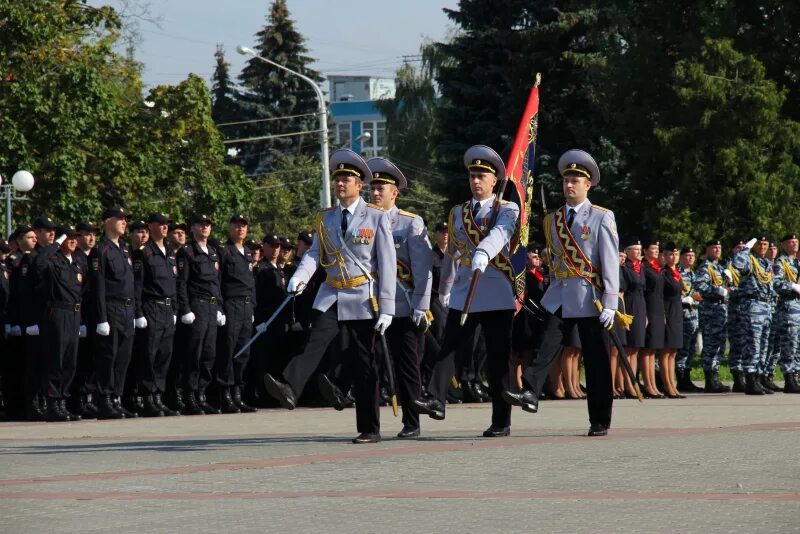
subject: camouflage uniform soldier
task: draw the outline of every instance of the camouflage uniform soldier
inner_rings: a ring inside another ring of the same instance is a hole
[[[724,272],[728,283],[729,292],[727,329],[729,344],[729,367],[734,379],[732,392],[745,392],[744,374],[742,367],[742,353],[745,342],[746,330],[743,323],[745,311],[742,310],[743,303],[738,290],[741,275],[729,260]],[[745,247],[745,241],[740,241],[732,248],[732,256]]]
[[[762,373],[768,346],[771,303],[775,294],[773,287],[773,275],[769,261],[765,257],[769,242],[765,237],[758,239],[752,239],[733,257],[732,264],[741,275],[739,289],[743,303],[743,321],[746,333],[742,362],[746,383],[745,393],[751,395],[771,394],[772,390],[762,386]],[[756,244],[755,254],[750,249]]]
[[[780,365],[785,377],[785,385],[783,389],[784,393],[800,393],[800,386],[797,374],[800,370],[800,356],[797,351],[800,347],[800,285],[797,278],[800,273],[800,262],[797,258],[798,248],[798,240],[796,234],[789,234],[782,239],[784,253],[778,257],[773,265],[774,281],[774,287],[779,296],[772,330],[776,333],[775,337],[780,356]]]
[[[696,272],[695,288],[703,299],[698,307],[700,328],[703,336],[703,349],[701,355],[701,362],[705,375],[705,393],[722,393],[729,392],[730,388],[720,383],[718,373],[721,357],[725,348],[725,329],[727,321],[727,309],[726,304],[729,292],[724,286],[725,278],[722,265],[718,263],[721,253],[721,243],[717,240],[712,240],[706,243],[706,259]]]
[[[695,260],[695,253],[692,248],[684,247],[681,251],[679,271],[682,278],[683,290],[682,297],[683,319],[683,346],[677,351],[676,364],[676,371],[678,378],[677,388],[682,392],[700,392],[704,389],[697,386],[692,382],[690,377],[692,366],[692,360],[695,354],[695,344],[699,331],[699,318],[697,310],[700,298],[694,288],[696,275],[692,268]]]

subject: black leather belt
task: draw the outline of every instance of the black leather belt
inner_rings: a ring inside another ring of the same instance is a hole
[[[232,296],[230,297],[226,297],[226,299],[231,300],[241,300],[245,302],[245,303],[249,303],[252,302],[252,297],[248,296]]]
[[[122,304],[126,307],[132,306],[134,303],[134,299],[132,298],[120,298],[112,297],[107,300],[118,302]]]
[[[197,297],[191,300],[195,300],[212,304],[217,304],[219,300],[215,297]]]
[[[173,301],[171,298],[166,298],[162,299],[149,299],[145,302],[150,302],[167,306],[171,306]]]
[[[81,303],[72,303],[61,301],[49,301],[48,304],[49,307],[52,308],[62,309],[71,311],[80,312],[81,308]]]

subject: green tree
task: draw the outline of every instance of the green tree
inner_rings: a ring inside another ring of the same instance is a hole
[[[243,126],[237,132],[238,138],[268,135],[283,135],[318,129],[317,99],[313,88],[299,77],[265,63],[256,58],[251,58],[239,76],[244,91],[240,99],[242,120],[273,119]],[[296,30],[285,0],[275,0],[271,5],[267,25],[256,34],[257,43],[254,48],[258,54],[290,69],[317,81],[321,80],[320,74],[309,67],[314,60],[306,55],[305,38]],[[318,151],[317,134],[296,135],[248,143],[243,151],[244,163],[248,173],[259,174],[273,170],[281,156],[292,154],[313,154]],[[296,115],[308,115],[287,120],[280,118]]]
[[[225,60],[224,47],[218,44],[215,54],[216,63],[214,72],[211,79],[212,83],[211,91],[212,109],[212,117],[216,123],[224,123],[237,120],[240,115],[236,99],[236,90],[230,76],[230,64]]]

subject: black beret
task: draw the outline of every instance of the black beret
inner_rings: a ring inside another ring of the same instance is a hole
[[[271,234],[266,234],[262,240],[262,243],[267,244],[274,247],[275,245],[279,246],[280,244],[279,238],[277,235]]]
[[[184,223],[171,222],[173,223],[169,223],[168,231],[171,232],[177,229],[183,230],[185,233],[187,230],[187,225]]]
[[[712,239],[708,241],[707,241],[705,245],[706,247],[717,246],[721,246],[721,241],[718,239]]]
[[[435,229],[434,227],[435,232],[447,232],[448,230],[448,223],[446,222],[440,222],[436,224]]]
[[[791,233],[784,235],[781,239],[782,243],[783,242],[793,239],[798,239],[796,234],[792,233]]]
[[[674,252],[679,250],[679,247],[673,242],[669,242],[662,246],[660,250],[667,252]]]
[[[695,252],[693,248],[689,247],[683,247],[680,252],[681,254],[681,255],[689,253],[693,253]]]

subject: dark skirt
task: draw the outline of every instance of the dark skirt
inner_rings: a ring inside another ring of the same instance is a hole
[[[645,342],[644,347],[650,349],[660,349],[664,347],[665,325],[664,302],[664,276],[659,272],[657,272],[648,265],[644,265],[646,281],[645,299],[647,310],[647,315],[648,323],[645,334]]]
[[[666,323],[664,344],[664,348],[679,349],[683,347],[683,313],[681,299],[671,299],[665,302],[665,313]]]
[[[630,328],[623,339],[625,347],[636,348],[640,348],[645,347],[645,339],[647,315],[647,309],[643,293],[626,293],[624,297],[625,303],[625,313],[633,316],[633,321]]]

